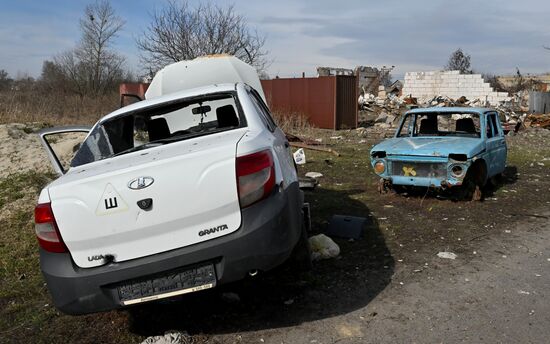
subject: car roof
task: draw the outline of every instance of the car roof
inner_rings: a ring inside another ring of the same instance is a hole
[[[430,107],[426,108],[418,108],[407,111],[408,114],[427,113],[431,113],[435,112],[442,113],[476,113],[482,115],[488,112],[496,112],[496,110],[490,108],[472,107]]]
[[[120,115],[138,110],[166,102],[174,101],[175,100],[216,93],[221,92],[226,92],[235,91],[237,84],[217,84],[219,85],[214,85],[199,87],[171,93],[148,100],[143,100],[121,108],[110,113],[101,118],[98,123],[104,122]]]

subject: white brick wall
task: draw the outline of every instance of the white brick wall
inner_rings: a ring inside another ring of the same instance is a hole
[[[432,71],[428,72],[409,72],[405,74],[403,91],[403,95],[411,95],[418,98],[427,98],[439,95],[445,96],[456,99],[462,96],[472,100],[477,99],[484,101],[487,99],[490,103],[495,105],[499,102],[507,99],[509,95],[505,92],[495,92],[487,82],[486,84],[480,74],[461,75],[459,71]]]

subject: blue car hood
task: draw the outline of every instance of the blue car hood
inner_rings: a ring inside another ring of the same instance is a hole
[[[387,155],[406,155],[427,156],[446,157],[450,154],[466,154],[469,159],[478,154],[485,148],[482,139],[478,138],[456,137],[400,137],[385,140],[372,148],[371,152],[378,151],[385,151]]]

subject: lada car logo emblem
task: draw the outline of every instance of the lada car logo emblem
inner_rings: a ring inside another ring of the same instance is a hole
[[[148,176],[144,177],[139,177],[130,181],[128,184],[128,188],[132,189],[133,190],[138,190],[146,188],[153,184],[154,180],[152,177],[146,177]]]

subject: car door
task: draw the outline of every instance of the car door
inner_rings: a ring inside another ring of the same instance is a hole
[[[506,161],[507,151],[506,143],[504,135],[497,113],[493,112],[486,115],[486,141],[488,176],[491,177],[504,171]]]
[[[504,172],[506,165],[507,153],[507,149],[506,140],[503,128],[499,118],[498,113],[494,113],[493,118],[492,116],[493,121],[493,125],[496,130],[498,141],[497,139],[498,144],[497,153],[497,170],[495,174]]]
[[[85,126],[68,126],[64,127],[58,127],[42,129],[38,133],[41,142],[46,151],[48,157],[50,161],[55,172],[60,176],[66,173],[67,168],[64,167],[62,160],[58,153],[54,150],[53,146],[56,142],[55,136],[57,135],[75,133],[83,133],[87,134],[91,131],[91,127]],[[82,143],[86,137],[82,137],[78,143]]]

